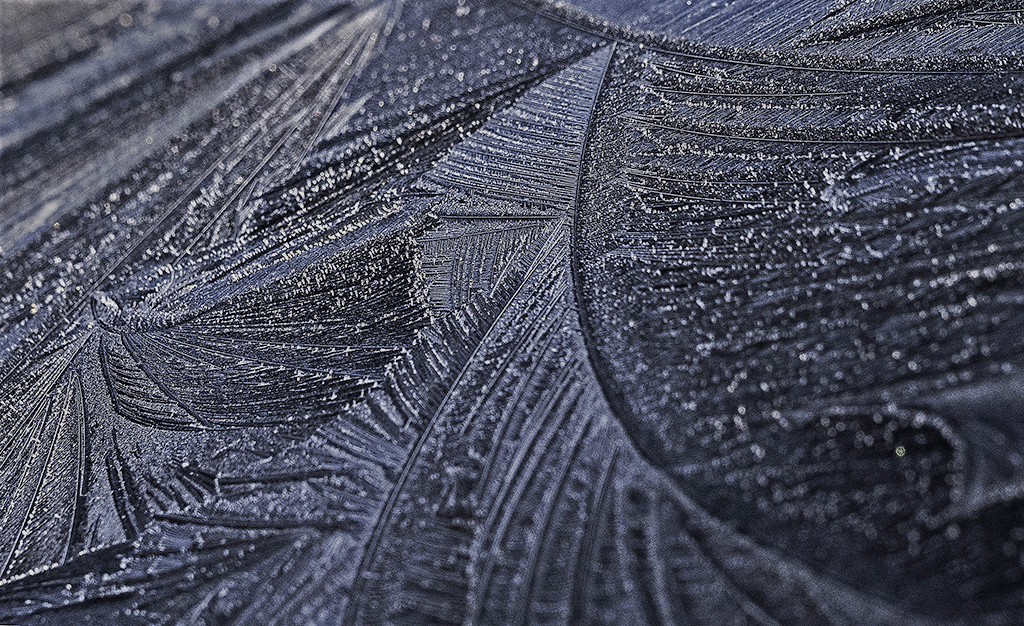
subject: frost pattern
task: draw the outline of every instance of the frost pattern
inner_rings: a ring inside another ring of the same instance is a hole
[[[218,624],[776,624],[1012,624],[1022,614],[1022,293],[1021,32],[1016,5],[1002,2],[663,2],[554,4],[357,2],[163,3],[2,5],[0,281],[0,619],[19,623]]]

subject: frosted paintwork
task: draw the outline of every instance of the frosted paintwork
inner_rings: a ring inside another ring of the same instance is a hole
[[[871,2],[398,3],[114,3],[0,4],[0,194],[0,620],[28,624],[728,624],[1012,624],[1024,620],[1024,271],[1024,130],[1021,14],[1005,3]]]

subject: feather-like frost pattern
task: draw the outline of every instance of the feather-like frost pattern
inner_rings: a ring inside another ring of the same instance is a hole
[[[20,623],[213,624],[1015,624],[1024,617],[1023,281],[1022,14],[1014,2],[946,0],[574,3],[265,1],[206,4],[129,1],[0,5],[0,551],[0,618]]]

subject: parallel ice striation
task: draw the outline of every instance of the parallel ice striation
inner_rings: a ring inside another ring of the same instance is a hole
[[[671,48],[644,50],[621,48],[600,101],[585,172],[580,244],[582,288],[600,373],[622,386],[618,416],[640,450],[698,504],[766,549],[792,556],[815,571],[816,584],[835,584],[827,619],[886,623],[917,613],[921,619],[954,622],[967,614],[989,623],[1012,622],[1021,610],[1021,436],[1016,424],[1022,404],[1021,225],[1024,121],[1018,93],[1024,74],[1016,56],[983,62],[967,54],[894,60],[842,56],[827,61],[812,54]],[[786,605],[761,603],[767,619],[782,619],[800,603],[790,594]],[[866,619],[864,596],[885,614]],[[934,590],[961,589],[955,599]]]

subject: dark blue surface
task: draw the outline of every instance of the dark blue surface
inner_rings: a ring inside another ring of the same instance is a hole
[[[1018,624],[1024,622],[1024,295],[1024,12],[1005,2],[581,2],[577,3],[401,2],[2,3],[0,17],[0,621],[30,624]]]

